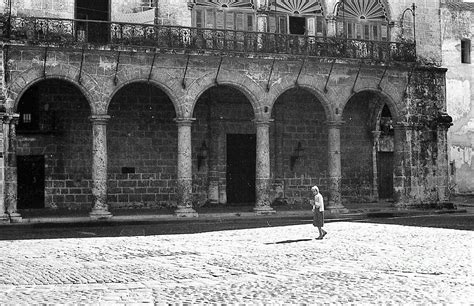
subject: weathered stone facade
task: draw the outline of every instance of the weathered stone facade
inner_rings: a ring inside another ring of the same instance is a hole
[[[442,8],[443,65],[449,69],[446,76],[447,88],[447,104],[448,112],[453,116],[453,126],[448,133],[449,147],[449,159],[451,166],[451,179],[450,186],[451,192],[459,194],[474,194],[474,89],[473,85],[474,73],[471,62],[463,62],[461,46],[463,42],[472,42],[474,30],[474,3],[467,3],[456,2],[446,4]],[[472,55],[472,43],[468,52]]]
[[[92,218],[108,218],[111,208],[144,208],[175,207],[177,216],[194,216],[194,208],[204,205],[252,204],[256,213],[273,213],[272,205],[281,203],[293,204],[307,202],[310,186],[319,185],[332,211],[343,210],[345,201],[372,202],[382,198],[394,200],[397,206],[444,204],[448,199],[447,122],[443,121],[446,106],[444,70],[428,59],[438,56],[439,49],[425,43],[435,32],[423,30],[436,15],[437,7],[429,4],[418,6],[420,29],[417,35],[418,64],[399,61],[382,62],[375,60],[275,54],[222,52],[120,46],[34,45],[6,39],[3,49],[3,158],[4,209],[12,219],[16,215],[19,203],[25,199],[17,190],[16,170],[26,166],[18,164],[14,157],[39,156],[44,160],[44,208],[90,208]],[[183,6],[179,16],[166,15],[175,21],[159,21],[165,24],[191,25],[191,12],[186,1],[174,1]],[[382,1],[396,22],[406,7],[404,1]],[[331,12],[335,1],[327,1],[324,12]],[[15,125],[19,113],[21,122]]]

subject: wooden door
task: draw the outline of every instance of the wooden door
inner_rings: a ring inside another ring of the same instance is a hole
[[[226,180],[227,202],[230,204],[247,204],[254,205],[255,201],[256,153],[256,136],[253,134],[227,134],[227,167]]]
[[[44,171],[45,165],[44,156],[40,155],[33,156],[17,156],[17,178],[18,182],[17,189],[17,204],[18,209],[27,209],[44,208],[45,176]]]
[[[393,198],[393,160],[394,152],[377,152],[377,164],[378,186],[379,199],[386,199]]]

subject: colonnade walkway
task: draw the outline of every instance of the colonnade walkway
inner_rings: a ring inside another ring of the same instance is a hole
[[[135,222],[146,221],[177,221],[184,222],[191,219],[198,220],[212,220],[231,219],[276,218],[299,217],[311,218],[312,214],[310,205],[299,204],[293,205],[275,205],[271,207],[275,210],[275,214],[257,215],[253,210],[255,206],[249,203],[248,205],[228,205],[196,208],[199,217],[177,217],[174,213],[174,208],[150,209],[146,208],[114,209],[108,210],[112,213],[113,217],[108,219],[98,221],[119,222],[124,222],[131,221]],[[395,207],[393,202],[382,201],[374,203],[344,203],[345,210],[336,212],[325,211],[325,219],[341,220],[347,220],[371,217],[390,217],[425,214],[430,213],[436,214],[439,213],[464,212],[467,207],[474,206],[474,198],[458,198],[441,208],[433,208],[428,209],[414,208],[408,209]],[[97,221],[90,218],[90,210],[41,209],[19,210],[22,217],[21,223],[76,223],[93,222]]]

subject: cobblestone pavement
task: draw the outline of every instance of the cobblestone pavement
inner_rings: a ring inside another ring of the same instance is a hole
[[[66,239],[0,241],[0,304],[77,303],[191,303],[344,303],[474,303],[473,259],[474,255],[473,232],[469,231],[361,223],[338,222],[327,224],[328,236],[323,240],[314,240],[316,230],[310,225],[301,225],[177,235]]]

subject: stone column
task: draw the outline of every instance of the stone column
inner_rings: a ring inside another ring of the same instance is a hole
[[[89,118],[92,122],[92,136],[93,140],[92,147],[92,181],[93,185],[92,189],[93,203],[93,207],[90,216],[93,219],[106,219],[112,217],[112,214],[108,211],[107,196],[107,153],[106,130],[106,124],[110,116],[106,115],[94,115]]]
[[[381,133],[380,131],[372,131],[373,141],[372,157],[373,167],[373,175],[372,192],[372,196],[375,201],[378,201],[379,197],[378,188],[378,179],[377,154],[379,141]]]
[[[340,129],[343,122],[341,121],[331,121],[327,122],[328,128],[328,171],[329,175],[328,190],[328,202],[326,206],[326,210],[335,213],[339,213],[347,211],[342,204],[341,197],[341,162],[340,139]]]
[[[6,162],[8,137],[8,132],[9,128],[8,127],[9,121],[7,113],[2,112],[0,115],[1,124],[0,129],[1,127],[0,136],[1,136],[0,141],[0,201],[0,223],[9,222],[9,217],[6,211],[5,194],[7,182],[5,179],[6,169]]]
[[[219,174],[218,170],[219,160],[219,141],[220,127],[220,123],[219,119],[215,118],[211,118],[211,122],[209,124],[209,150],[208,163],[209,167],[208,180],[208,202],[214,205],[219,203]]]
[[[449,187],[449,169],[448,150],[447,133],[451,124],[450,122],[446,124],[439,123],[437,127],[437,138],[438,151],[437,162],[438,172],[437,185],[438,199],[441,205],[446,203],[450,200]]]
[[[394,182],[393,180],[395,206],[401,208],[409,205],[408,201],[409,199],[408,195],[410,191],[411,177],[411,150],[410,145],[412,132],[416,128],[413,126],[408,126],[403,123],[394,124],[394,170]]]
[[[192,156],[191,133],[191,126],[194,119],[188,118],[177,118],[176,120],[178,127],[178,153],[177,160],[178,164],[177,175],[177,208],[174,214],[178,217],[197,217],[198,215],[192,206]]]
[[[269,131],[269,127],[271,120],[264,120],[256,121],[256,131],[257,129],[256,139],[256,202],[254,210],[257,214],[271,214],[275,213],[274,209],[270,205],[269,195],[270,189],[270,150]]]
[[[6,189],[5,191],[6,195],[5,199],[6,211],[9,216],[11,222],[14,223],[21,222],[22,218],[17,209],[17,163],[16,154],[17,149],[16,126],[19,120],[19,114],[8,115],[8,132],[6,156],[5,179],[6,185]]]

